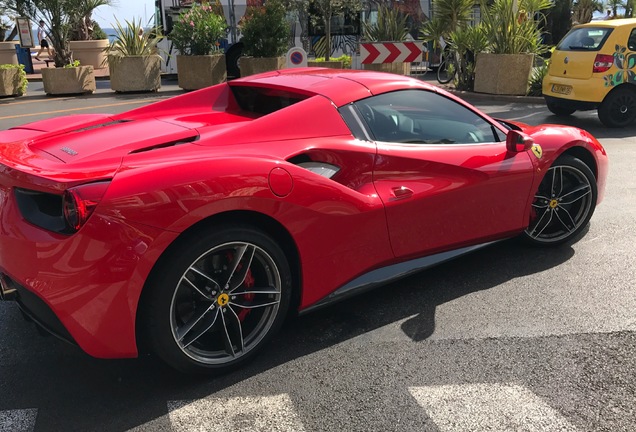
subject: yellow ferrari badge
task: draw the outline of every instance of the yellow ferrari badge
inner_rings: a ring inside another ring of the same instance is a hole
[[[539,159],[541,158],[543,153],[542,150],[541,146],[537,144],[534,144],[531,149],[535,156]]]
[[[218,305],[224,307],[222,306],[226,306],[229,302],[229,298],[228,294],[224,293],[222,293],[222,294],[218,296],[217,301]]]

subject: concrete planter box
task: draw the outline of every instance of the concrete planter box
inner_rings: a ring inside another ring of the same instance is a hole
[[[94,71],[92,66],[81,66],[70,68],[45,68],[41,69],[44,88],[45,93],[51,95],[75,94],[88,93],[93,93],[96,89]]]
[[[11,41],[9,42],[0,42],[0,64],[13,64],[17,65],[18,63],[17,54],[15,46],[18,41]]]
[[[316,61],[308,61],[308,67],[322,67],[336,69],[343,69],[344,67],[344,62],[342,61],[324,61],[320,62]]]
[[[211,86],[226,81],[227,76],[225,59],[225,55],[221,54],[211,55],[191,56],[177,55],[178,84],[180,88],[187,90],[195,90]]]
[[[476,57],[474,91],[480,93],[504,95],[525,95],[527,94],[534,58],[534,54],[502,54],[480,53]]]
[[[85,66],[90,65],[95,69],[103,68],[107,66],[107,57],[104,50],[109,46],[109,39],[101,39],[99,40],[77,41],[70,41],[70,50],[72,51],[74,60],[79,60],[81,65]]]
[[[239,66],[241,74],[241,77],[243,77],[255,74],[277,70],[285,68],[286,62],[286,58],[282,56],[280,57],[265,58],[257,57],[241,57],[239,61]]]
[[[403,75],[410,75],[411,71],[411,63],[383,63],[381,64],[363,64],[365,70],[378,71],[391,73]]]
[[[111,89],[117,92],[130,92],[157,91],[161,86],[161,58],[158,54],[148,56],[117,57],[109,56],[108,61],[109,65]]]
[[[17,68],[12,68],[8,69],[0,69],[0,96],[20,96],[22,95],[20,87],[21,82],[20,75],[21,70]]]

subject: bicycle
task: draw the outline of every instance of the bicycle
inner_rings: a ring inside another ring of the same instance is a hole
[[[454,51],[449,49],[445,49],[440,55],[440,63],[437,70],[437,81],[441,84],[446,84],[452,81],[455,77],[458,71],[458,66],[457,57]]]

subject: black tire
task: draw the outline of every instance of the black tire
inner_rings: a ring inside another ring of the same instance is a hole
[[[141,325],[151,349],[168,364],[182,372],[214,374],[227,372],[241,366],[250,360],[265,346],[280,327],[287,313],[292,291],[291,274],[285,254],[273,239],[263,232],[248,226],[231,225],[217,228],[213,231],[199,232],[178,241],[157,265],[146,284]]]
[[[575,109],[556,104],[553,102],[546,102],[548,110],[552,113],[557,116],[568,116],[572,114],[577,110]]]
[[[441,84],[446,84],[453,80],[454,76],[454,71],[452,63],[449,63],[445,58],[440,64],[437,70],[437,81]],[[451,70],[448,69],[451,68]]]
[[[524,232],[523,237],[533,245],[544,246],[555,246],[576,240],[588,224],[594,212],[598,197],[596,179],[588,166],[579,159],[568,155],[564,155],[557,159],[546,173],[533,200],[529,227]]]
[[[598,116],[600,120],[606,127],[615,128],[625,127],[633,123],[636,118],[636,91],[623,87],[614,90],[607,95],[601,104],[598,109]]]

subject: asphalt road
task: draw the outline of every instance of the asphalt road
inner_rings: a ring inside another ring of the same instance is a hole
[[[125,430],[228,431],[636,431],[636,194],[636,126],[613,131],[602,127],[594,112],[574,114],[567,123],[587,129],[599,138],[608,151],[611,165],[605,201],[598,207],[585,237],[572,246],[550,250],[530,249],[515,241],[503,242],[393,284],[287,323],[278,337],[254,363],[239,371],[219,378],[185,377],[148,358],[129,360],[95,360],[57,339],[40,337],[33,326],[23,321],[15,304],[0,304],[0,431],[121,431]],[[45,117],[76,112],[117,112],[175,93],[169,90],[153,95],[118,96],[108,92],[83,98],[30,98],[0,100],[0,129]],[[532,123],[557,122],[542,105],[501,102],[478,98],[471,100],[490,115]]]

